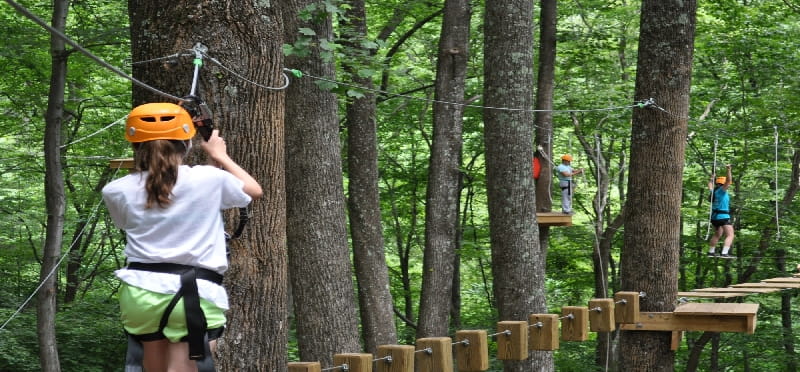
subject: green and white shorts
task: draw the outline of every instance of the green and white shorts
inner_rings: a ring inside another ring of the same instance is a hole
[[[175,295],[152,292],[123,282],[119,296],[122,323],[125,330],[140,341],[153,341],[166,338],[171,342],[187,341],[185,338],[188,334],[183,299],[179,300],[173,309],[163,330],[159,330],[160,325],[164,312]],[[224,310],[216,306],[210,301],[200,298],[200,305],[206,319],[208,338],[212,341],[220,336],[226,322]]]

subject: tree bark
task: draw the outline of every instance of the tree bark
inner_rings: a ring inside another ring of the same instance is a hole
[[[394,320],[393,303],[385,255],[378,182],[379,183],[375,95],[370,91],[362,91],[363,97],[354,97],[346,103],[348,186],[348,206],[355,272],[357,278],[361,331],[366,352],[376,353],[378,345],[397,344],[397,334]],[[346,9],[343,29],[347,58],[343,65],[355,85],[373,89],[372,78],[359,75],[359,68],[368,67],[375,51],[362,46],[367,36],[366,8],[363,0],[350,0]]]
[[[339,137],[338,105],[336,95],[321,88],[310,79],[302,79],[294,82],[287,90],[286,113],[286,151],[287,238],[290,274],[296,319],[298,345],[301,359],[321,362],[323,366],[332,366],[334,354],[361,351],[356,304],[345,221],[346,217]],[[293,44],[301,27],[312,29],[320,40],[334,39],[330,15],[318,12],[311,22],[300,21],[298,15],[303,9],[317,2],[308,0],[293,0],[283,3],[286,43]],[[286,65],[299,69],[308,75],[334,79],[335,69],[333,61],[324,59],[319,48],[310,48],[308,57],[291,56],[286,58]]]
[[[287,329],[286,225],[284,189],[284,141],[283,122],[284,92],[263,87],[280,87],[286,82],[282,72],[282,22],[279,9],[268,2],[232,2],[225,0],[207,1],[192,7],[188,13],[185,4],[172,2],[131,0],[129,4],[133,61],[140,61],[185,52],[199,42],[208,48],[208,54],[227,69],[206,58],[200,71],[197,94],[207,102],[212,112],[215,125],[226,140],[229,155],[263,185],[264,196],[250,206],[250,224],[244,235],[231,243],[230,269],[225,273],[225,285],[230,297],[230,309],[226,314],[228,322],[225,334],[218,343],[217,362],[219,371],[270,371],[285,370],[287,362]],[[190,92],[193,75],[192,55],[161,63],[134,64],[134,77],[174,95],[183,96]],[[169,100],[137,87],[133,93],[135,103]],[[232,75],[231,70],[248,80]],[[230,214],[229,223],[236,218]]]
[[[61,134],[64,111],[64,100],[67,69],[67,54],[64,40],[54,35],[50,39],[51,71],[47,110],[45,116],[46,126],[44,139],[45,175],[45,199],[47,214],[47,220],[45,242],[43,249],[40,276],[41,287],[37,299],[37,330],[40,367],[43,372],[57,372],[61,370],[56,339],[55,320],[57,310],[58,280],[57,270],[63,241],[65,206],[65,197],[61,153]],[[69,0],[55,0],[53,4],[52,27],[62,32],[65,30],[69,4]]]
[[[539,244],[539,231],[536,222],[536,204],[531,165],[533,136],[531,127],[533,102],[533,6],[530,0],[507,0],[487,3],[485,12],[484,89],[485,105],[492,107],[511,107],[517,110],[484,110],[484,136],[486,152],[486,175],[494,292],[500,320],[525,320],[530,313],[546,312],[544,270],[546,260]],[[504,361],[504,371],[548,371],[553,369],[552,353],[534,352],[526,361]]]
[[[439,103],[434,103],[433,139],[428,172],[428,184],[426,202],[426,219],[425,246],[423,264],[423,277],[417,333],[418,338],[448,335],[452,296],[454,280],[456,251],[460,243],[459,208],[463,106]],[[438,49],[435,101],[463,102],[469,47],[469,37],[471,14],[471,6],[469,0],[446,0],[444,7],[444,13]]]
[[[684,164],[695,25],[696,1],[646,0],[642,2],[641,25],[635,94],[635,100],[655,99],[657,104],[634,110],[633,117],[630,169],[625,217],[624,245],[621,256],[621,288],[627,291],[642,291],[646,294],[641,303],[641,311],[672,311],[677,293],[677,278],[679,257],[682,178]],[[620,343],[620,368],[626,371],[672,371],[674,367],[674,352],[670,350],[671,333],[667,332],[622,331]]]

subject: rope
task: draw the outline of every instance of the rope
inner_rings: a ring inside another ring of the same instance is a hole
[[[127,115],[123,117],[100,129],[84,137],[78,139],[66,144],[60,146],[62,149],[71,145],[77,143],[81,142],[98,134],[106,130],[107,130],[113,126],[121,123],[125,121],[127,117]]]
[[[713,154],[712,181],[710,182],[714,182],[716,175],[717,154],[718,144],[718,140],[716,137],[714,141]],[[709,201],[709,213],[707,225],[707,230],[705,240],[708,240],[710,237],[711,227],[712,225],[710,221],[713,216],[713,201]],[[711,192],[713,196],[713,188]]]
[[[775,210],[776,232],[776,239],[781,239],[779,217],[780,219],[779,210],[779,202],[778,179],[778,150],[779,136],[778,129],[777,124],[774,128],[775,157],[774,177],[775,197]]]
[[[563,113],[589,112],[612,111],[634,108],[642,108],[654,105],[650,104],[646,101],[640,101],[629,105],[619,106],[614,106],[602,108],[584,109],[531,109],[504,107],[478,105],[455,102],[432,99],[416,97],[405,94],[393,93],[377,89],[339,81],[322,77],[311,75],[304,72],[299,73],[310,78],[334,84],[341,85],[392,97],[397,97],[426,102],[465,107],[493,110],[524,112],[540,112]],[[288,70],[292,72],[298,70]]]

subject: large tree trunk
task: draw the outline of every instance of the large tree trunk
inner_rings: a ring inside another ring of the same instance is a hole
[[[494,292],[500,320],[525,320],[530,313],[546,312],[545,295],[545,261],[539,242],[534,189],[531,166],[533,137],[531,128],[533,101],[533,7],[530,0],[507,0],[487,3],[485,15],[484,69],[485,81],[485,105],[493,107],[511,107],[522,110],[484,110],[487,187]],[[505,361],[504,371],[552,371],[552,354],[544,352],[535,352],[525,361]]]
[[[553,146],[552,142],[553,136],[553,98],[555,83],[555,73],[557,18],[557,0],[541,0],[539,47],[539,60],[537,82],[536,101],[535,126],[534,131],[541,168],[541,175],[536,182],[536,211],[547,212],[551,211],[552,205],[552,179],[553,169],[552,156]],[[540,241],[548,245],[549,227],[540,227]]]
[[[393,304],[385,255],[378,182],[379,183],[375,94],[369,91],[363,91],[363,97],[356,97],[346,103],[347,131],[349,212],[355,271],[358,285],[359,307],[361,318],[361,330],[367,352],[376,353],[378,345],[397,344],[397,336],[393,311]],[[363,47],[367,34],[366,10],[364,0],[350,0],[346,11],[343,35],[348,46],[345,50],[349,60],[344,66],[354,84],[373,89],[372,78],[359,76],[359,68],[368,68],[375,51]]]
[[[197,93],[209,104],[214,116],[215,125],[226,140],[231,157],[246,169],[264,186],[264,196],[251,205],[250,227],[242,237],[231,244],[230,268],[226,274],[225,285],[230,295],[230,307],[226,332],[218,344],[218,369],[222,371],[268,371],[285,370],[287,361],[287,303],[285,228],[283,111],[284,95],[282,91],[268,90],[237,77],[205,58]],[[279,9],[264,3],[238,2],[234,4],[221,0],[206,1],[188,12],[184,4],[149,0],[129,2],[133,61],[141,61],[185,51],[199,42],[208,47],[208,54],[230,70],[264,86],[279,87],[283,85],[281,49],[282,29]],[[177,58],[173,67],[166,69],[159,63],[134,65],[134,76],[173,95],[184,96],[190,91],[194,67],[190,58]],[[138,103],[169,100],[140,89],[134,89],[134,101]]]
[[[65,204],[65,198],[60,146],[67,67],[67,55],[64,39],[51,35],[51,72],[47,111],[45,115],[46,126],[44,140],[45,173],[45,199],[47,214],[47,221],[45,243],[43,249],[40,276],[41,287],[37,300],[37,327],[40,367],[43,372],[56,372],[61,371],[55,333],[55,318],[57,310],[58,280],[57,270],[63,239]],[[55,0],[53,6],[52,27],[63,32],[65,28],[69,4],[69,0]]]
[[[460,240],[459,217],[459,184],[461,166],[462,122],[463,106],[449,104],[435,103],[434,108],[433,139],[429,166],[426,205],[426,226],[422,289],[417,334],[418,338],[448,335],[452,296],[455,259]],[[438,49],[435,101],[462,102],[464,98],[465,81],[468,56],[471,6],[469,0],[446,0],[444,10],[444,15]]]
[[[299,352],[302,360],[319,361],[325,366],[333,365],[333,354],[361,351],[356,305],[345,219],[346,215],[341,160],[337,98],[333,93],[322,89],[310,79],[294,81],[287,91],[286,120],[286,151],[287,239]],[[304,0],[294,0],[283,3],[286,41],[290,44],[294,42],[301,27],[313,29],[318,39],[333,39],[331,20],[328,14],[317,14],[314,21],[309,23],[300,21],[298,14],[316,1]],[[286,64],[313,76],[334,79],[335,69],[333,61],[327,61],[320,55],[321,49],[312,48],[308,57],[287,57]]]
[[[634,110],[633,117],[630,169],[625,217],[624,245],[621,257],[621,288],[627,291],[642,291],[646,294],[641,303],[641,311],[669,312],[673,310],[677,292],[677,283],[680,237],[682,179],[684,162],[695,25],[696,1],[646,0],[642,4],[641,25],[635,94],[637,100],[655,99],[657,104]],[[671,332],[623,331],[620,342],[620,368],[626,371],[672,371],[674,367],[674,352],[670,350]]]

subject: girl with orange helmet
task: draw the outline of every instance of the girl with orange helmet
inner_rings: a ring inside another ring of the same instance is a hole
[[[732,181],[731,164],[726,165],[727,175],[714,178],[710,181],[708,186],[711,191],[712,210],[710,222],[714,227],[715,231],[709,242],[709,246],[708,257],[714,257],[718,255],[714,251],[721,237],[725,236],[722,252],[718,257],[725,258],[736,258],[729,254],[732,243],[734,239],[734,229],[731,221],[730,208],[730,197],[727,191]]]
[[[192,118],[182,107],[169,103],[149,103],[134,108],[126,120],[125,137],[135,149],[133,173],[108,183],[101,192],[113,223],[127,234],[125,253],[129,265],[115,273],[122,282],[120,293],[121,319],[126,332],[142,344],[144,369],[148,371],[197,371],[201,361],[211,361],[209,356],[226,322],[224,312],[228,307],[227,293],[221,285],[222,277],[228,266],[221,210],[245,206],[263,194],[259,183],[228,156],[225,142],[215,129],[208,141],[202,141],[202,149],[219,167],[207,165],[191,167],[182,163],[191,146],[191,140],[196,131]]]

